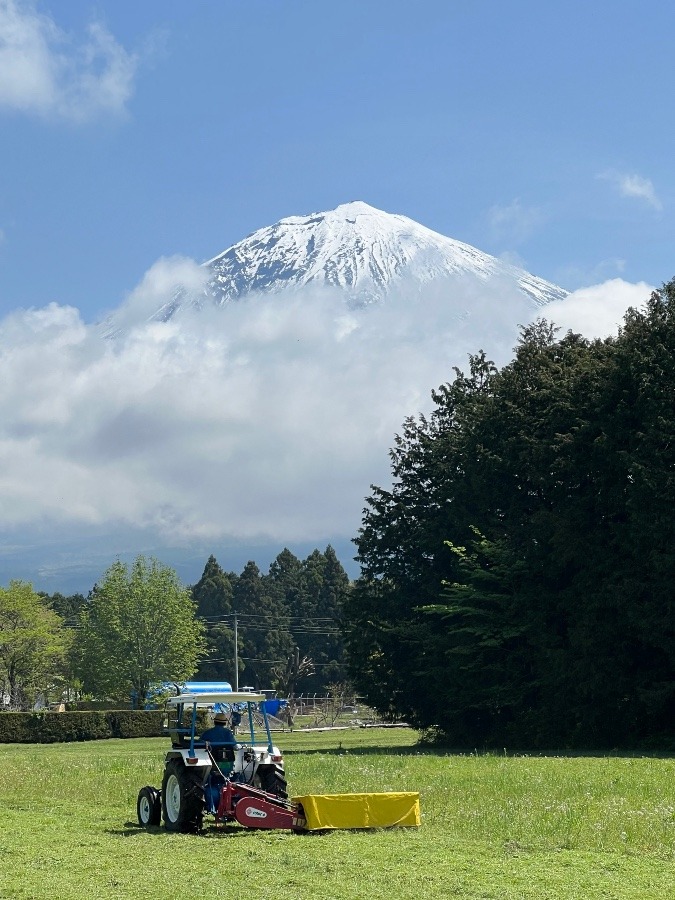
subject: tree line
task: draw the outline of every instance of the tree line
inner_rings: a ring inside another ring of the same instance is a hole
[[[481,352],[470,358],[469,368],[433,393],[434,408],[429,417],[407,418],[391,452],[393,487],[373,487],[356,543],[362,572],[344,606],[348,648],[356,687],[384,714],[402,715],[422,728],[436,727],[445,741],[461,747],[602,747],[673,744],[675,737],[675,284],[674,280],[652,295],[643,310],[630,310],[617,337],[591,341],[571,332],[560,338],[545,320],[523,329],[513,361],[499,370]]]
[[[35,592],[30,584],[17,580],[0,589],[0,708],[29,709],[39,700],[46,703],[64,698],[97,698],[144,704],[152,688],[160,682],[196,679],[234,681],[234,615],[236,609],[239,627],[240,685],[278,689],[282,694],[297,689],[320,692],[345,676],[344,650],[339,625],[343,601],[350,588],[349,579],[330,545],[301,561],[285,548],[264,576],[253,561],[248,563],[240,575],[224,572],[212,555],[198,583],[191,588],[182,586],[174,570],[156,560],[139,556],[130,566],[117,560],[87,595]]]
[[[249,561],[240,574],[226,573],[213,556],[209,558],[201,578],[192,590],[198,614],[206,624],[209,655],[200,662],[197,676],[206,680],[234,680],[234,618],[236,610],[239,645],[239,684],[266,688],[278,688],[284,696],[299,690],[308,693],[325,693],[330,685],[344,681],[347,670],[341,627],[343,606],[350,589],[350,580],[330,544],[323,553],[317,549],[302,561],[285,548],[271,564],[267,574],[262,574],[255,562]],[[304,659],[305,663],[302,672],[297,671]]]

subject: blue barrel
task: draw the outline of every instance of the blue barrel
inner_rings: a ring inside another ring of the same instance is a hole
[[[263,706],[267,714],[277,717],[281,709],[287,705],[288,701],[280,699],[271,699],[263,702]]]

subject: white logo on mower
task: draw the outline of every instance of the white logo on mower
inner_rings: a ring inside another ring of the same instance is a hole
[[[246,815],[252,818],[256,818],[261,819],[267,818],[267,813],[263,811],[253,807],[249,806],[245,810]]]

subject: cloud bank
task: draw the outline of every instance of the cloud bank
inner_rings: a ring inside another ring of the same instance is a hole
[[[644,282],[634,284],[615,278],[593,286],[582,288],[572,293],[562,301],[555,301],[547,305],[544,311],[546,318],[555,323],[563,331],[571,330],[582,334],[589,339],[606,337],[617,333],[623,322],[624,315],[629,307],[640,308],[649,297],[654,288]]]
[[[167,323],[147,321],[149,314],[171,296],[177,280],[199,284],[205,270],[187,260],[160,260],[122,307],[117,323],[125,326],[114,340],[106,339],[102,327],[84,325],[77,308],[57,305],[14,313],[0,322],[0,513],[6,540],[21,534],[21,543],[97,531],[152,536],[155,544],[216,546],[221,541],[311,542],[316,545],[355,535],[370,483],[386,484],[389,478],[388,450],[404,418],[431,409],[430,390],[453,377],[452,366],[465,367],[468,353],[484,348],[499,365],[509,361],[520,325],[533,318],[534,311],[512,286],[469,281],[435,286],[416,296],[393,295],[386,304],[350,312],[338,294],[326,291],[257,296],[219,308],[181,313]],[[645,301],[650,288],[615,280],[574,294],[544,311],[557,324],[594,335],[615,331],[625,307]]]
[[[123,113],[133,91],[133,84],[139,58],[124,49],[102,24],[95,22],[89,26],[86,36],[77,42],[60,30],[53,19],[37,11],[33,3],[23,0],[0,0],[0,107],[32,114],[81,122],[103,113],[118,115]]]

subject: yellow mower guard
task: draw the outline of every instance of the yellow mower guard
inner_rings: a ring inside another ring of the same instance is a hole
[[[419,792],[389,792],[387,793],[370,793],[307,795],[293,798],[293,802],[302,804],[307,824],[306,830],[387,828],[397,826],[420,827],[420,815]]]

